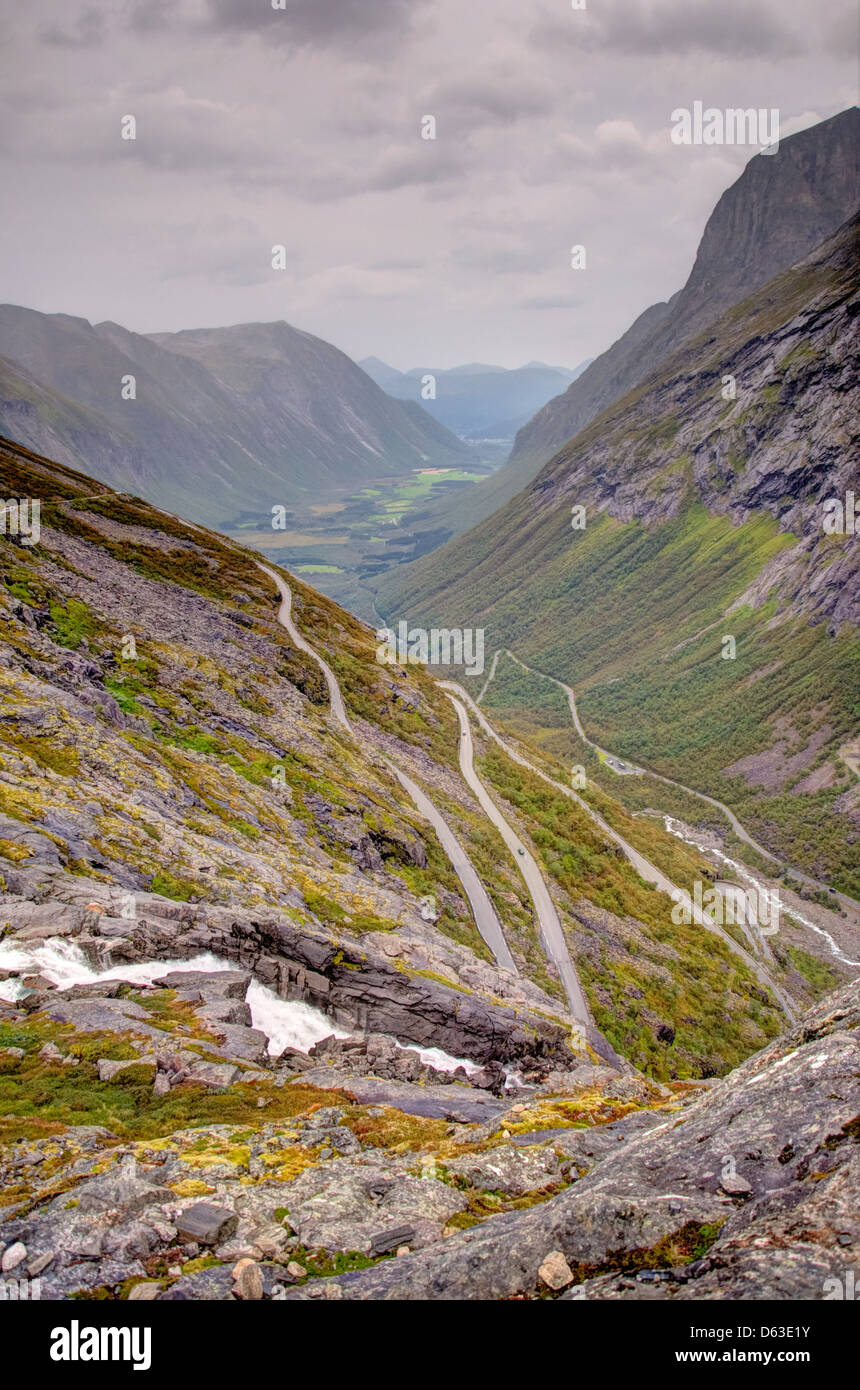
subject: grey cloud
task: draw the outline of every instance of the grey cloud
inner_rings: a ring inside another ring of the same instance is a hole
[[[370,39],[378,47],[380,39],[387,45],[399,39],[411,29],[417,17],[416,11],[424,8],[430,0],[287,0],[283,9],[274,10],[269,0],[249,4],[247,0],[206,0],[209,22],[213,28],[227,32],[257,33],[271,43],[290,43],[302,47],[320,48],[362,46]]]
[[[559,310],[570,311],[578,307],[579,300],[565,296],[542,296],[538,295],[524,298],[517,300],[514,306],[517,310],[542,312]]]
[[[740,59],[772,58],[796,55],[805,49],[794,32],[784,21],[779,12],[764,4],[751,5],[748,0],[724,0],[719,4],[695,4],[688,0],[602,0],[601,6],[583,11],[572,11],[562,19],[546,11],[532,31],[531,44],[543,51],[561,46],[581,50],[609,50],[628,55],[705,53]]]
[[[181,0],[130,0],[126,12],[129,25],[136,32],[143,34],[157,31],[171,27],[184,19]]]
[[[513,72],[503,72],[492,76],[472,77],[442,83],[427,97],[427,111],[437,116],[441,127],[451,118],[458,125],[510,124],[524,117],[541,116],[552,110],[557,96],[548,83],[542,85],[518,78]]]
[[[104,12],[96,7],[90,6],[83,11],[73,26],[65,30],[56,25],[52,25],[40,31],[39,37],[43,43],[53,46],[68,48],[92,48],[101,44],[105,36],[106,24]]]
[[[503,275],[536,273],[546,269],[551,262],[552,254],[549,248],[540,246],[537,242],[528,241],[518,245],[507,246],[497,245],[470,245],[459,248],[452,258],[456,264],[468,270],[481,270]]]
[[[424,266],[422,261],[414,259],[391,258],[370,263],[368,269],[372,272],[401,271],[423,270]]]
[[[858,36],[858,19],[855,0],[849,0],[841,5],[834,4],[820,15],[822,34],[822,46],[827,52],[839,57],[856,57]]]
[[[203,279],[214,285],[244,287],[280,283],[283,272],[273,271],[271,263],[271,235],[267,238],[254,223],[246,219],[232,218],[220,226],[206,229],[195,223],[186,223],[171,229],[161,250],[159,261],[159,277],[162,282],[189,279]],[[294,246],[286,243],[288,272],[299,270],[305,258]]]

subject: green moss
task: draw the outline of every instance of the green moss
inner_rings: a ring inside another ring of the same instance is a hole
[[[301,1284],[307,1283],[307,1278],[334,1277],[355,1270],[371,1268],[387,1256],[372,1257],[359,1252],[340,1252],[332,1253],[316,1250],[310,1250],[302,1246],[297,1246],[291,1253],[291,1259],[302,1265],[307,1271],[307,1276],[297,1282]]]
[[[153,875],[150,887],[152,892],[177,901],[187,901],[199,891],[196,884],[189,880],[184,880],[165,869],[160,869]]]
[[[77,600],[70,598],[63,604],[51,602],[50,611],[58,645],[75,650],[79,648],[84,640],[93,636],[96,630],[96,622],[87,605]]]

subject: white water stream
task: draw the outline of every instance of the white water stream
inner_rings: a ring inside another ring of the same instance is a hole
[[[61,937],[40,941],[15,943],[11,938],[0,942],[0,970],[21,970],[28,974],[41,974],[60,989],[101,980],[120,980],[137,984],[148,984],[170,972],[202,971],[207,973],[236,969],[235,965],[210,953],[201,954],[189,959],[161,960],[114,966],[101,970],[92,967],[81,950],[71,941]],[[321,1011],[303,1002],[282,1000],[273,990],[252,979],[246,998],[251,1010],[253,1026],[268,1035],[270,1055],[277,1056],[287,1046],[307,1053],[314,1044],[329,1036],[347,1037],[350,1031],[336,1024]],[[470,1060],[452,1057],[442,1049],[397,1044],[417,1053],[422,1062],[440,1071],[453,1071],[460,1065],[471,1074],[481,1069]],[[17,980],[0,981],[0,998],[13,1001],[25,992]]]
[[[711,846],[700,843],[694,838],[682,832],[679,822],[669,815],[664,815],[664,823],[667,831],[700,851],[717,859],[730,868],[739,879],[755,889],[761,900],[767,901],[773,890],[769,889],[743,865]],[[824,929],[805,916],[795,906],[787,907],[783,904],[781,910],[783,914],[791,917],[798,923],[814,932],[825,940],[831,953],[844,964],[854,967],[860,967],[860,962],[845,955],[832,936]]]

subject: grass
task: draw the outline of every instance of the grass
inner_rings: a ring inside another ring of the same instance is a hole
[[[279,1088],[267,1083],[235,1084],[228,1090],[215,1092],[187,1082],[158,1097],[152,1090],[153,1068],[147,1062],[120,1072],[112,1082],[99,1082],[96,1061],[105,1057],[120,1060],[137,1055],[128,1035],[105,1033],[76,1034],[38,1014],[13,1027],[0,1023],[0,1047],[25,1047],[23,1060],[0,1055],[0,1145],[52,1132],[61,1133],[66,1126],[101,1125],[121,1139],[157,1139],[182,1129],[221,1124],[259,1124],[263,1100],[266,1122],[296,1117],[319,1105],[350,1104],[343,1092],[327,1091],[298,1082]],[[80,1059],[77,1066],[69,1067],[39,1059],[38,1050],[46,1040]],[[174,1015],[174,1025],[183,1018],[181,1011]]]

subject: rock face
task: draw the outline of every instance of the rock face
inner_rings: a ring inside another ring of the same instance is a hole
[[[158,983],[178,991],[181,998],[202,1004],[198,1014],[208,1030],[220,1038],[225,1055],[260,1063],[267,1058],[267,1038],[253,1029],[244,996],[252,975],[286,999],[298,999],[325,1011],[335,1022],[427,1047],[436,1047],[490,1067],[483,1079],[485,1085],[500,1087],[505,1077],[500,1062],[518,1062],[543,1069],[572,1061],[567,1030],[525,1007],[514,1010],[438,981],[396,969],[384,952],[344,945],[324,933],[297,929],[286,916],[202,907],[183,908],[152,896],[144,910],[140,894],[140,916],[124,925],[124,950],[139,961],[210,952],[243,968],[232,972],[166,974]],[[157,1041],[158,1033],[141,1007],[130,1000],[105,997],[105,986],[86,987],[84,995],[33,988],[24,1003],[28,1009],[47,1007],[51,1017],[86,1030],[121,1028],[125,1019]],[[384,1066],[378,1074],[408,1080],[422,1072],[416,1055],[397,1052],[392,1043],[363,1039],[360,1045],[371,1071],[376,1060]],[[106,914],[94,916],[90,940],[103,948],[102,964],[108,965],[116,948],[111,917]],[[314,1056],[343,1053],[346,1046],[333,1040]],[[72,912],[71,939],[80,939],[80,916]],[[424,1078],[436,1082],[447,1080],[423,1069]],[[55,891],[62,891],[62,875],[56,876]],[[52,925],[62,915],[52,911]]]
[[[682,1113],[628,1143],[564,1193],[525,1213],[511,1213],[388,1267],[345,1275],[339,1280],[344,1298],[502,1298],[517,1293],[534,1294],[547,1255],[558,1251],[578,1275],[578,1297],[823,1298],[826,1279],[845,1280],[860,1236],[857,1200],[860,1166],[857,1133],[860,1087],[857,1080],[860,1003],[856,986],[814,1010],[796,1030],[743,1065]],[[722,1188],[726,1171],[735,1167],[746,1189],[732,1198]],[[635,1271],[660,1271],[644,1293]]]
[[[100,1126],[72,1126],[46,1138],[24,1138],[0,1149],[0,1184],[12,1203],[0,1209],[0,1267],[15,1277],[40,1277],[42,1299],[87,1295],[168,1300],[350,1299],[647,1298],[818,1298],[845,1284],[859,1237],[857,1143],[859,990],[854,986],[820,1004],[794,1031],[709,1088],[663,1087],[598,1066],[582,1066],[500,1099],[465,1084],[372,1080],[342,1069],[349,1061],[366,1062],[373,1045],[330,1054],[338,1063],[290,1072],[279,1059],[264,1067],[237,1064],[231,1085],[207,1094],[207,1111],[227,1121],[172,1127],[150,1072],[126,1058],[99,1090],[98,1106],[122,1128],[141,1126],[145,1137],[119,1136]],[[202,1066],[214,1045],[195,1030],[211,998],[236,999],[247,977],[237,970],[196,977],[186,993],[154,987],[142,996],[165,1041],[156,1061],[175,1058],[182,1069],[167,1090],[177,1113],[194,1112],[203,1093],[188,1062]],[[24,1046],[0,1053],[0,1075],[26,1088],[35,1075],[42,1096],[69,1095],[66,1062],[81,1070],[82,1097],[97,1073],[79,1031],[63,1031],[58,1044],[38,1046],[49,1015],[9,1010]],[[123,1033],[101,1032],[99,1048],[135,1047],[144,1061],[154,1046],[133,1017]],[[433,1116],[440,1095],[449,1106],[442,1119]],[[336,1083],[321,1090],[318,1071]]]
[[[782,142],[777,156],[755,155],[738,180],[722,195],[706,225],[691,274],[683,289],[666,303],[651,306],[609,350],[600,356],[565,393],[551,401],[519,432],[506,472],[520,480],[510,497],[530,480],[549,459],[604,409],[644,379],[659,364],[728,308],[810,253],[857,211],[856,148],[860,132],[860,114],[855,106]]]

